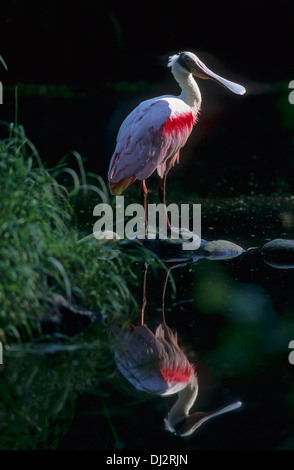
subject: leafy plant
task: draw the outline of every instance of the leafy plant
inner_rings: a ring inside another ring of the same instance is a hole
[[[117,256],[117,245],[110,241],[104,243],[91,236],[83,240],[80,239],[74,207],[74,199],[77,195],[86,197],[89,191],[96,189],[95,197],[106,197],[104,188],[87,184],[81,159],[76,155],[80,168],[81,177],[63,162],[51,171],[45,168],[36,149],[27,137],[22,126],[2,126],[8,131],[8,135],[0,140],[0,192],[1,196],[0,215],[0,325],[1,339],[6,342],[32,337],[46,312],[47,298],[55,293],[62,293],[69,302],[76,302],[80,305],[103,313],[108,318],[114,318],[129,310],[128,306],[132,297],[126,281],[126,273],[130,272],[130,263],[122,256]],[[74,184],[73,188],[67,188],[57,180],[67,172],[73,177]]]

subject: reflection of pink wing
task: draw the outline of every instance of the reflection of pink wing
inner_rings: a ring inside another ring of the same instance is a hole
[[[142,102],[124,121],[119,131],[117,139],[117,144],[112,158],[110,164],[108,177],[110,183],[111,193],[116,194],[121,193],[127,186],[133,183],[136,179],[143,180],[147,178],[153,173],[156,168],[160,177],[164,174],[167,160],[173,157],[178,159],[178,152],[185,144],[192,130],[193,124],[193,117],[191,109],[185,102],[178,98],[174,97],[160,97]]]
[[[165,324],[161,324],[157,329],[155,335],[151,331],[146,325],[139,326],[132,330],[127,330],[116,327],[112,329],[112,333],[119,342],[119,346],[115,352],[115,357],[118,368],[128,381],[138,389],[152,394],[163,395],[170,395],[176,393],[185,388],[190,378],[191,373],[194,373],[193,368],[184,354],[177,345],[177,338]]]
[[[170,395],[176,393],[185,388],[189,381],[191,374],[194,374],[194,369],[177,343],[177,334],[172,332],[170,328],[163,322],[156,330],[155,335],[162,348],[163,352],[161,356],[160,367],[160,372],[165,381],[168,385],[168,389],[161,395]]]

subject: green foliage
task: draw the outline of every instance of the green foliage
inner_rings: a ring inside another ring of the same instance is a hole
[[[38,326],[39,320],[46,312],[46,297],[56,292],[65,294],[69,301],[75,300],[80,305],[100,311],[109,317],[117,317],[127,311],[131,297],[125,279],[130,263],[124,263],[121,256],[116,256],[116,246],[110,242],[104,244],[93,238],[80,242],[73,205],[73,197],[82,191],[86,192],[87,186],[85,174],[81,173],[81,182],[77,175],[63,163],[53,170],[45,169],[33,144],[28,140],[22,127],[10,126],[8,136],[0,141],[0,191],[1,197],[0,216],[0,330],[2,341],[9,342],[13,339],[29,338]],[[74,176],[75,184],[70,192],[58,181],[57,176],[66,171]],[[98,195],[103,195],[104,191],[97,188]],[[80,170],[82,166],[79,159]]]

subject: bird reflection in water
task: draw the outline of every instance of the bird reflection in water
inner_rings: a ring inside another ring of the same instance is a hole
[[[124,377],[137,389],[153,395],[166,396],[178,393],[178,399],[172,407],[165,421],[166,430],[182,437],[189,436],[201,426],[205,421],[238,408],[243,404],[239,401],[212,412],[201,412],[189,413],[196,400],[198,392],[198,380],[194,365],[190,363],[178,344],[177,333],[172,331],[167,325],[165,320],[164,303],[166,287],[170,270],[180,265],[173,265],[167,272],[162,295],[162,319],[154,334],[145,323],[144,315],[146,304],[146,281],[148,265],[144,266],[142,306],[139,325],[137,326],[130,322],[126,328],[117,326],[110,330],[115,339],[115,360],[118,368]]]

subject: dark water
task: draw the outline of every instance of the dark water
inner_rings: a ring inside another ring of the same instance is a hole
[[[235,257],[215,258],[211,256],[167,260],[166,266],[172,269],[166,288],[165,299],[166,322],[178,335],[178,343],[196,369],[199,382],[199,394],[193,409],[211,411],[240,399],[244,403],[240,409],[206,422],[192,437],[183,439],[168,433],[164,428],[164,419],[177,397],[153,397],[138,391],[121,376],[111,358],[106,355],[104,363],[109,375],[101,374],[101,352],[94,342],[95,330],[91,330],[68,347],[45,345],[31,354],[22,349],[11,351],[5,359],[6,387],[2,388],[2,400],[1,417],[13,433],[2,433],[1,447],[115,450],[162,450],[179,452],[190,449],[293,449],[294,380],[294,366],[289,361],[289,342],[294,339],[293,314],[294,271],[291,267],[291,254],[284,259],[266,259],[256,248],[275,238],[293,238],[293,226],[289,222],[294,200],[286,195],[237,199],[206,200],[206,208],[202,208],[202,236],[207,240],[227,239],[243,247],[245,252]],[[147,272],[145,321],[153,331],[161,320],[163,291],[167,271],[152,262]],[[133,322],[138,322],[142,297],[143,265],[138,263],[136,273],[139,282],[134,293],[139,307],[129,309]],[[92,221],[82,213],[83,221],[87,227]],[[158,243],[154,240],[155,252],[159,252]]]
[[[165,312],[167,324],[178,333],[178,341],[190,361],[195,365],[199,382],[199,395],[194,406],[195,410],[213,410],[238,400],[243,401],[243,406],[238,410],[217,418],[205,424],[189,439],[183,439],[172,435],[165,431],[163,421],[175,400],[175,395],[167,398],[151,397],[134,389],[118,372],[111,383],[105,383],[104,405],[108,411],[101,409],[101,399],[88,394],[78,397],[75,416],[67,435],[60,443],[60,448],[110,449],[151,449],[177,451],[191,449],[262,449],[293,448],[294,366],[289,363],[289,342],[294,338],[293,315],[294,272],[291,268],[291,258],[287,257],[287,268],[283,262],[265,259],[255,247],[260,247],[270,239],[279,238],[293,238],[293,225],[285,222],[285,216],[277,218],[277,213],[292,214],[293,200],[287,196],[243,198],[239,208],[236,200],[210,201],[209,210],[203,209],[202,230],[206,240],[230,239],[246,249],[241,255],[224,259],[208,257],[166,263],[168,267],[176,266],[171,272],[172,277],[168,282],[165,297]],[[153,331],[161,319],[162,294],[166,274],[164,270],[149,269],[147,276],[147,303],[145,311],[145,321]],[[142,266],[138,266],[138,277],[143,279]],[[141,292],[140,286],[136,295],[140,306]]]

